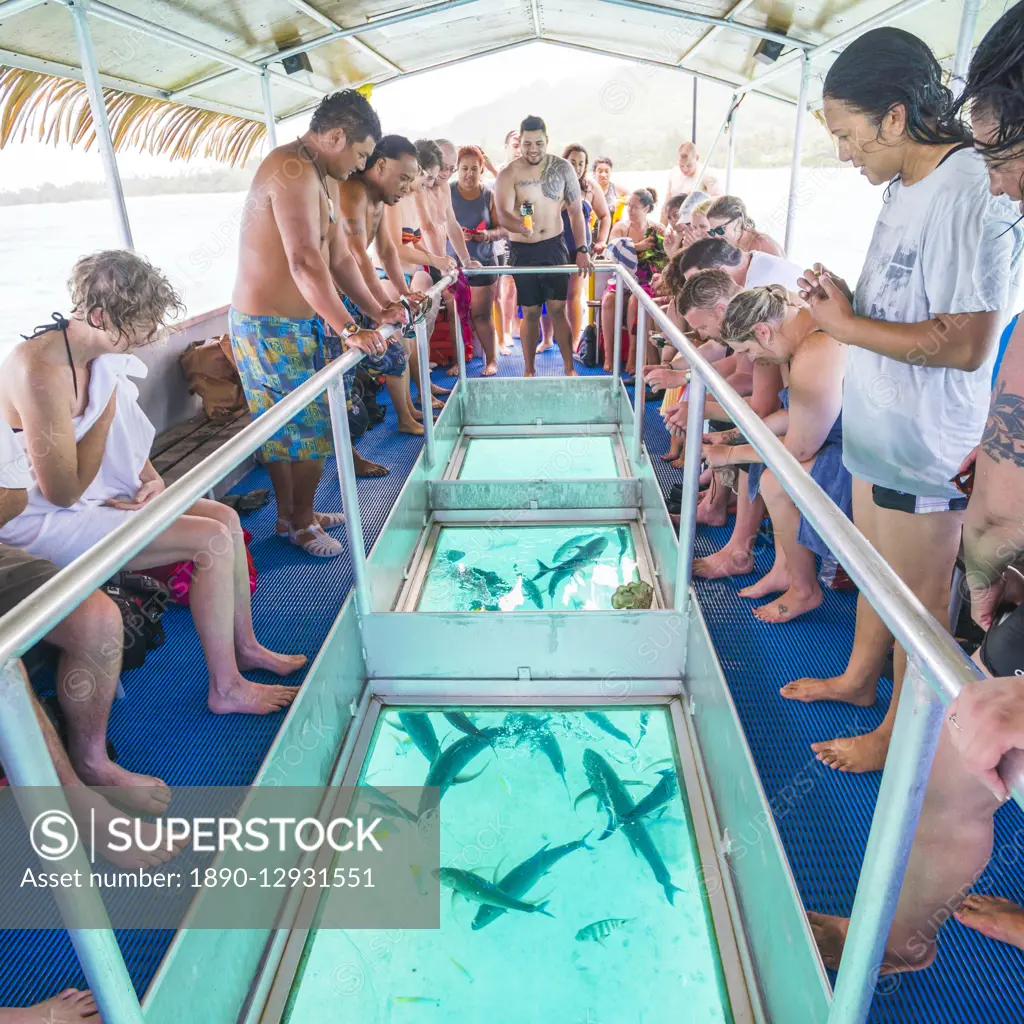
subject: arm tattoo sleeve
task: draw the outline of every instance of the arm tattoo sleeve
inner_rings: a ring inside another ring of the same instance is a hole
[[[993,397],[988,419],[982,441],[982,450],[995,462],[1012,462],[1017,468],[1024,468],[1024,397],[1006,391],[1005,382],[1001,382]]]
[[[551,200],[559,201],[563,200],[571,204],[580,198],[580,190],[577,176],[570,163],[566,160],[557,157],[550,160],[542,175],[542,190],[544,195]]]
[[[746,439],[739,429],[734,429],[727,432],[723,435],[720,443],[730,446],[737,446],[746,443]]]

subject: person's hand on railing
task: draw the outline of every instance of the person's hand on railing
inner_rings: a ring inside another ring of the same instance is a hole
[[[405,326],[408,322],[408,315],[406,309],[400,301],[394,301],[383,307],[378,320],[379,326],[390,325]]]
[[[593,261],[589,252],[581,252],[576,253],[575,262],[580,272],[585,273],[593,270]]]
[[[419,317],[425,313],[429,307],[430,303],[430,299],[422,292],[415,292],[411,291],[404,294],[402,297],[409,305],[414,319]]]
[[[370,356],[379,356],[386,351],[387,343],[376,330],[361,330],[348,336],[345,340],[347,347],[357,349]]]
[[[658,390],[665,390],[683,386],[687,383],[688,371],[682,370],[675,370],[666,365],[649,365],[644,367],[644,380]]]
[[[711,432],[703,434],[702,439],[703,444],[711,446],[731,446],[745,442],[742,433],[738,430],[733,428],[725,431]]]
[[[947,710],[947,727],[954,746],[960,754],[967,769],[979,777],[999,799],[1006,799],[1009,794],[996,769],[1004,754],[1011,749],[1024,749],[1024,681],[1018,676],[968,682]]]
[[[669,407],[665,414],[665,421],[667,426],[670,430],[674,429],[684,433],[687,427],[688,407],[683,401]]]
[[[446,276],[458,270],[458,264],[455,258],[447,255],[439,256],[428,254],[426,261],[428,265],[433,267]]]

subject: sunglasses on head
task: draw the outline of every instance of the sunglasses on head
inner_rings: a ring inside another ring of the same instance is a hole
[[[734,216],[725,222],[725,223],[714,228],[710,228],[707,233],[710,237],[723,237],[725,234],[725,230],[728,224],[730,224],[738,218],[738,216]]]

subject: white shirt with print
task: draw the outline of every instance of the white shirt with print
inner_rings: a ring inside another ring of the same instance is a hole
[[[945,314],[1000,311],[999,331],[1010,320],[1019,282],[1024,231],[1014,226],[1018,211],[1007,198],[990,196],[986,169],[979,153],[969,149],[952,152],[936,170],[912,186],[890,185],[856,289],[854,306],[857,315],[890,322],[921,323]],[[920,366],[942,343],[937,330],[931,352],[912,353],[907,363],[849,346],[844,386],[844,462],[853,475],[875,485],[920,496],[950,498],[960,495],[951,480],[968,452],[979,443],[988,412],[996,345],[984,365],[974,371]]]

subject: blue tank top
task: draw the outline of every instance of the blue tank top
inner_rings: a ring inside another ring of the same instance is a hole
[[[842,444],[842,410],[839,414],[822,444]],[[783,407],[788,410],[789,408],[789,388],[785,386],[778,394]]]
[[[563,227],[563,238],[567,249],[571,257],[577,246],[572,230],[570,221],[568,211],[562,211]],[[591,205],[584,199],[582,204],[586,235],[585,245],[590,246],[592,241],[592,234],[590,226],[590,221],[592,209]]]
[[[467,199],[463,197],[455,181],[450,186],[453,206],[457,220],[462,227],[475,230],[482,222],[487,229],[494,227],[491,218],[491,207],[492,189],[486,185],[481,185],[481,193],[476,199]],[[467,240],[467,249],[471,258],[485,265],[495,265],[494,242],[475,242]]]

